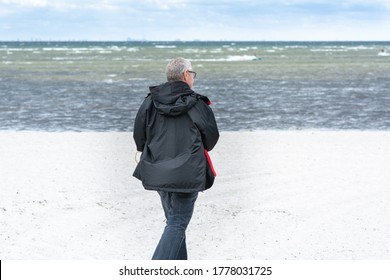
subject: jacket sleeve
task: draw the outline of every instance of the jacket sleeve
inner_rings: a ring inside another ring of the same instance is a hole
[[[137,149],[137,151],[143,151],[146,141],[146,119],[148,107],[149,107],[151,102],[149,97],[148,99],[148,96],[144,101],[142,105],[140,107],[137,113],[134,123],[133,138],[134,138]]]
[[[201,134],[204,147],[207,151],[211,151],[216,144],[219,138],[219,132],[213,111],[204,101],[199,100],[197,103],[189,112],[190,117],[198,128]]]

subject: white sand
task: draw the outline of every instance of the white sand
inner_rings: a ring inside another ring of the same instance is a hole
[[[189,257],[193,259],[270,259],[274,260],[293,259],[309,260],[316,259],[390,259],[390,132],[328,131],[315,132],[305,131],[260,131],[256,132],[223,132],[215,150],[211,152],[218,175],[213,189],[200,194],[187,234]],[[150,259],[164,226],[164,219],[158,196],[155,192],[145,191],[140,182],[131,176],[135,166],[134,155],[135,151],[131,133],[65,133],[1,132],[0,139],[0,259]]]

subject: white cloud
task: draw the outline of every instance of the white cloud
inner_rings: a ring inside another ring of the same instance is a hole
[[[56,9],[76,9],[99,10],[107,10],[111,11],[115,10],[130,9],[134,10],[138,9],[144,11],[149,9],[158,10],[184,9],[189,8],[206,9],[210,7],[215,8],[225,6],[235,7],[250,6],[255,6],[259,7],[266,6],[284,7],[312,5],[330,5],[342,7],[349,7],[357,5],[372,6],[377,6],[390,9],[390,0],[331,0],[274,0],[271,2],[268,0],[240,0],[236,1],[224,0],[143,0],[145,1],[134,0],[76,0],[0,0],[0,5],[9,5],[34,8],[45,7]]]
[[[186,0],[165,0],[167,1],[161,0],[145,0],[143,2],[150,6],[156,7],[163,10],[167,10],[173,7],[186,7],[188,2],[190,1]]]
[[[15,11],[19,8],[28,8],[32,9],[37,8],[44,8],[65,9],[75,9],[79,7],[76,3],[72,3],[72,1],[58,1],[38,0],[0,0],[0,5],[7,5],[11,10],[12,6]]]
[[[47,6],[48,2],[47,0],[0,0],[0,4],[13,4],[22,6],[26,6],[41,7]]]
[[[58,0],[0,0],[0,17],[6,19],[8,32],[2,27],[2,38],[18,38],[30,33],[32,37],[66,39],[79,37],[87,39],[113,39],[122,40],[128,37],[152,40],[173,40],[177,39],[190,40],[194,39],[209,40],[229,39],[234,40],[319,40],[344,39],[369,40],[373,38],[388,40],[390,36],[382,30],[389,30],[390,0],[273,0],[239,0],[235,1],[223,0]]]
[[[83,8],[98,9],[105,9],[103,8],[116,9],[122,7],[131,6],[132,4],[136,4],[140,7],[144,6],[147,7],[156,7],[165,8],[169,7],[173,5],[182,5],[186,3],[186,0],[169,0],[165,1],[157,0],[143,0],[145,1],[130,0],[126,1],[122,0],[85,0],[81,1],[73,0],[51,0],[53,1],[45,0],[0,0],[0,5],[9,5],[25,7],[41,7],[60,8],[67,7],[85,9]]]

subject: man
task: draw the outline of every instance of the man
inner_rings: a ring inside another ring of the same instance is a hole
[[[142,151],[139,163],[133,175],[141,180],[145,189],[157,191],[160,196],[167,222],[163,233],[155,251],[152,259],[187,259],[187,253],[185,231],[191,219],[198,193],[207,189],[213,184],[215,173],[207,152],[211,150],[218,141],[219,133],[213,112],[209,106],[210,102],[208,98],[194,92],[192,88],[196,74],[193,70],[190,61],[183,58],[176,58],[169,62],[166,68],[167,82],[158,86],[150,87],[150,93],[145,99],[136,116],[133,135],[138,151]]]

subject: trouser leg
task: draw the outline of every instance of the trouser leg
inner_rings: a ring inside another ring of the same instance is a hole
[[[158,191],[160,196],[167,222],[163,233],[155,251],[152,259],[187,259],[186,237],[185,232],[193,214],[194,206],[198,193],[179,193]]]

